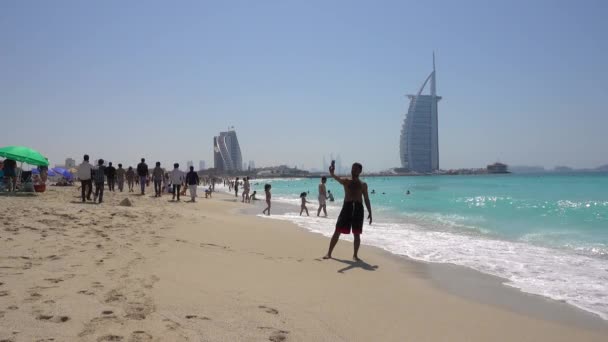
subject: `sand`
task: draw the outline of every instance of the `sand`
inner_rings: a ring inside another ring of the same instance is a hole
[[[512,309],[506,306],[456,294],[436,284],[425,265],[390,256],[374,248],[362,246],[363,263],[351,262],[352,244],[341,240],[334,253],[335,260],[320,260],[328,245],[328,238],[303,231],[290,223],[238,213],[245,206],[227,195],[217,195],[212,199],[199,198],[198,203],[170,202],[170,196],[159,198],[126,193],[106,193],[104,205],[81,204],[77,188],[50,188],[46,193],[32,197],[0,195],[0,341],[574,341],[608,341],[608,329],[602,324],[589,325],[573,320],[558,320]],[[118,205],[127,197],[133,206]]]

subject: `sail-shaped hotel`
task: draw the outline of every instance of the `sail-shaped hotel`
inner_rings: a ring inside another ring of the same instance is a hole
[[[428,173],[439,170],[438,127],[438,114],[437,105],[441,97],[436,95],[436,83],[435,58],[433,53],[433,70],[424,82],[416,95],[407,95],[410,100],[407,116],[405,117],[401,131],[400,146],[400,155],[402,168],[415,172],[422,173]],[[430,83],[430,95],[421,95],[428,83]]]

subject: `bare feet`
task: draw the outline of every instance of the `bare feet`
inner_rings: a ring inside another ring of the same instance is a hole
[[[354,257],[353,255],[353,260],[357,262],[361,261],[361,259],[357,258],[359,257],[355,255]]]
[[[331,259],[332,258],[331,255],[328,254],[324,256],[323,259]]]

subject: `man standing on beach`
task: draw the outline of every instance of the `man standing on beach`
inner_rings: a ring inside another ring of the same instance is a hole
[[[371,205],[369,200],[367,184],[358,179],[362,171],[362,165],[359,163],[353,163],[351,171],[352,179],[338,177],[334,174],[335,168],[333,160],[329,169],[330,175],[344,187],[345,195],[343,207],[340,213],[336,226],[335,231],[331,239],[329,249],[327,255],[322,258],[327,259],[332,258],[332,252],[338,241],[341,233],[350,234],[351,228],[354,236],[354,252],[353,259],[359,262],[358,251],[360,244],[360,235],[362,232],[364,218],[363,199],[368,212],[369,225],[372,221]]]
[[[89,163],[89,156],[85,154],[83,158],[83,162],[78,166],[78,170],[77,175],[81,183],[81,195],[83,203],[87,200],[91,201],[92,187],[92,182],[91,177],[92,171],[92,167]],[[86,200],[85,199],[85,191],[86,193]]]
[[[133,187],[134,189],[135,173],[130,165],[129,167],[125,174],[127,182],[129,192],[134,192]]]
[[[141,158],[141,162],[137,165],[137,173],[138,175],[141,188],[141,195],[145,195],[145,190],[147,178],[149,177],[149,170],[144,158]]]
[[[116,169],[117,168],[113,167],[112,162],[109,162],[107,169],[106,167],[106,172],[109,190],[110,191],[114,192],[115,190],[115,185]]]
[[[191,202],[195,202],[197,187],[200,183],[200,180],[198,174],[194,171],[194,167],[190,165],[190,171],[187,173],[186,178],[186,183],[189,189],[191,198]]]
[[[326,187],[327,177],[323,176],[321,179],[321,182],[318,187],[318,195],[319,207],[317,212],[317,216],[319,216],[322,209],[325,217],[327,217],[326,204],[327,194]]]
[[[234,183],[235,195],[235,197],[239,198],[238,197],[238,193],[239,179],[237,176]]]
[[[106,171],[106,167],[104,165],[104,160],[99,158],[97,168],[93,171],[95,171],[94,182],[95,180],[95,186],[94,203],[98,198],[98,202],[100,205],[103,201],[104,184]]]
[[[174,165],[174,169],[172,170],[170,174],[170,178],[172,185],[173,200],[175,200],[177,194],[177,201],[180,201],[180,191],[181,185],[184,179],[183,172],[179,169],[179,165],[180,164],[176,163]]]
[[[117,168],[116,172],[118,187],[120,192],[123,192],[126,170],[122,168],[122,164],[120,162],[118,165],[118,170]]]
[[[162,193],[162,184],[164,173],[163,169],[161,168],[161,164],[160,162],[156,162],[156,166],[153,170],[152,174],[154,185],[155,193],[155,197],[161,197]]]

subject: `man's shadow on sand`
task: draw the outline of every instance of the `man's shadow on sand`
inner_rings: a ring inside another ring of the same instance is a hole
[[[330,259],[333,260],[349,265],[337,271],[339,273],[343,273],[350,270],[357,268],[360,268],[367,271],[374,271],[378,269],[380,267],[377,265],[371,265],[365,262],[364,260],[360,259],[358,261],[352,260],[347,260],[335,258]]]

